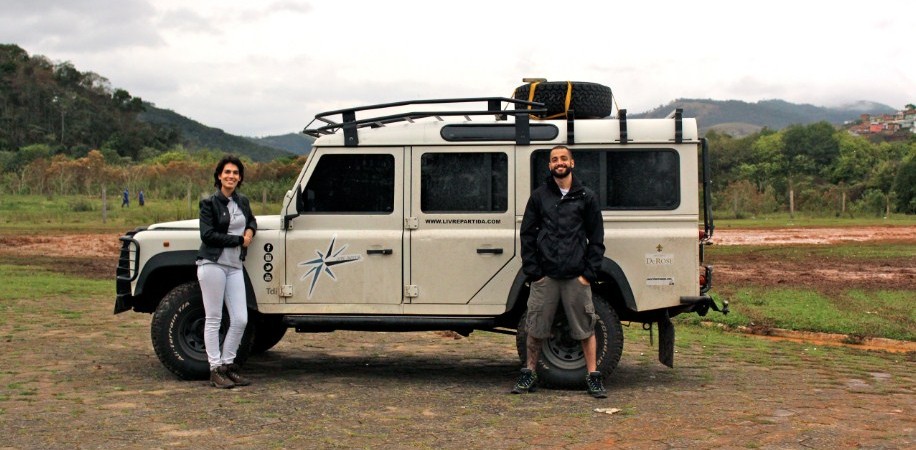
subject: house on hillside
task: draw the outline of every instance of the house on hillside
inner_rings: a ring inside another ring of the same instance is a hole
[[[848,131],[853,134],[860,135],[896,135],[904,133],[916,133],[916,108],[911,104],[904,109],[899,111],[894,114],[883,114],[879,116],[872,116],[868,114],[861,114],[859,122],[848,127]]]

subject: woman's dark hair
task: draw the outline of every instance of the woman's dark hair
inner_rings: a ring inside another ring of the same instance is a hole
[[[236,188],[240,187],[244,179],[244,166],[240,159],[233,155],[225,155],[218,163],[214,172],[214,186],[217,188],[221,188],[221,183],[219,179],[219,176],[223,170],[226,164],[231,163],[237,166],[239,171],[239,180],[236,186]]]

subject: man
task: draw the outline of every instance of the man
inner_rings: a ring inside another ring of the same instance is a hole
[[[544,338],[549,338],[558,303],[562,302],[569,325],[571,337],[581,342],[588,372],[586,382],[589,394],[596,398],[607,398],[601,372],[597,371],[596,342],[594,328],[597,317],[594,311],[590,284],[596,281],[605,248],[603,242],[604,232],[601,211],[596,193],[581,184],[573,175],[575,163],[571,152],[565,145],[551,148],[548,165],[550,175],[544,184],[533,191],[527,204],[520,230],[522,248],[523,270],[530,283],[527,317],[527,361],[511,393],[533,392],[536,388],[537,378],[536,370]]]

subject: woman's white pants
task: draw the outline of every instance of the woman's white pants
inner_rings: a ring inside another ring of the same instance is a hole
[[[247,314],[246,295],[242,269],[234,268],[215,263],[201,265],[196,269],[201,288],[205,313],[204,341],[210,368],[214,369],[222,365],[233,363],[248,320]],[[222,348],[220,348],[219,335],[224,302],[229,315],[230,323]]]

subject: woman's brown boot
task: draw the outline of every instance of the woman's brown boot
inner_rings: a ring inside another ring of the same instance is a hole
[[[250,380],[241,376],[239,372],[239,365],[232,363],[234,364],[224,365],[221,367],[224,369],[227,376],[236,386],[247,386],[251,384]]]
[[[217,388],[226,389],[232,388],[236,385],[228,375],[225,369],[226,366],[221,366],[210,370],[210,385]]]

